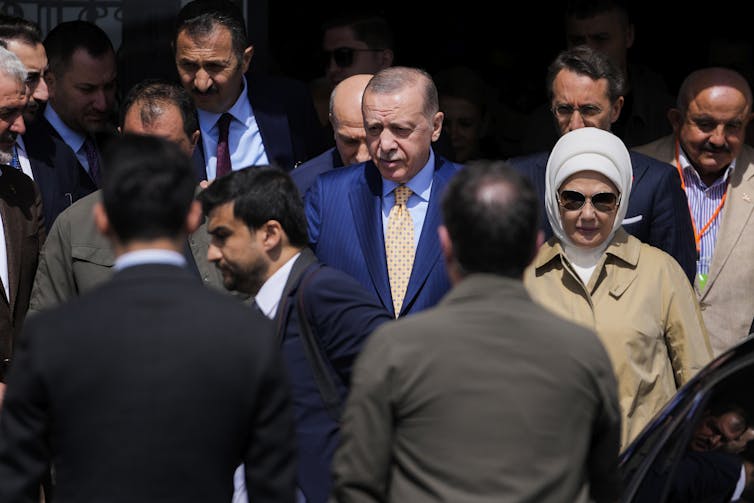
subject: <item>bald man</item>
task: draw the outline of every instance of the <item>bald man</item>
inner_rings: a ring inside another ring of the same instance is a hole
[[[336,168],[364,162],[370,159],[367,147],[361,107],[362,96],[367,84],[371,78],[373,74],[357,74],[343,80],[331,91],[329,106],[329,120],[334,133],[335,146],[316,157],[300,165],[291,174],[302,196],[320,173]]]
[[[718,355],[747,337],[754,313],[754,295],[750,292],[754,281],[754,262],[752,255],[754,244],[754,147],[744,144],[746,129],[752,117],[752,91],[745,78],[735,71],[720,67],[708,67],[690,73],[680,87],[676,107],[667,112],[674,133],[635,149],[672,165],[679,171],[688,200],[697,242],[698,257],[695,287],[714,354]]]

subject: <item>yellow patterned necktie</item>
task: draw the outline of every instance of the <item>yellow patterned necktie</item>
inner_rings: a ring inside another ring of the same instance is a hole
[[[395,203],[389,214],[385,243],[388,273],[395,315],[397,319],[402,306],[414,260],[414,231],[413,222],[407,208],[406,203],[412,192],[410,188],[404,185],[400,185],[395,188]]]

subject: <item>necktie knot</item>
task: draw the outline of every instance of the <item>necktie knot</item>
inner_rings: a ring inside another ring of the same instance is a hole
[[[395,205],[405,206],[409,197],[411,196],[412,190],[408,186],[404,185],[400,185],[395,188]]]
[[[227,113],[223,113],[217,121],[218,128],[220,137],[224,136],[227,138],[228,133],[231,120],[232,120],[232,115],[226,112]]]

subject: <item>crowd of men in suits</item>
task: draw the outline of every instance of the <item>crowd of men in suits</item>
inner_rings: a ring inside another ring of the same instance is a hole
[[[614,500],[620,492],[617,462],[621,431],[617,386],[607,354],[593,331],[557,317],[529,299],[520,279],[550,228],[541,211],[548,151],[497,162],[453,163],[437,149],[444,121],[433,79],[423,69],[380,63],[337,81],[327,109],[333,138],[326,138],[307,87],[296,80],[248,73],[253,53],[240,9],[231,1],[192,0],[177,13],[173,45],[180,83],[146,79],[116,104],[116,54],[104,30],[83,20],[60,23],[43,39],[36,25],[19,18],[0,21],[0,256],[0,501],[148,501],[426,501],[538,495],[541,501]],[[744,79],[731,70],[709,69],[687,78],[671,115],[672,134],[630,153],[634,177],[624,230],[676,258],[697,292],[716,354],[744,338],[754,315],[751,259],[754,151],[742,141],[751,116],[752,94]],[[620,115],[626,89],[623,75],[599,52],[580,46],[561,52],[549,68],[548,89],[560,136],[584,126],[609,130]],[[689,198],[695,178],[720,189],[714,213]],[[553,440],[568,424],[568,442]]]

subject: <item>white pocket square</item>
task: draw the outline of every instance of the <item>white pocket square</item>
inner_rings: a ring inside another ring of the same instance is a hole
[[[636,215],[638,216],[627,218],[625,218],[622,223],[622,225],[632,224],[635,223],[639,222],[643,219],[643,215]]]

